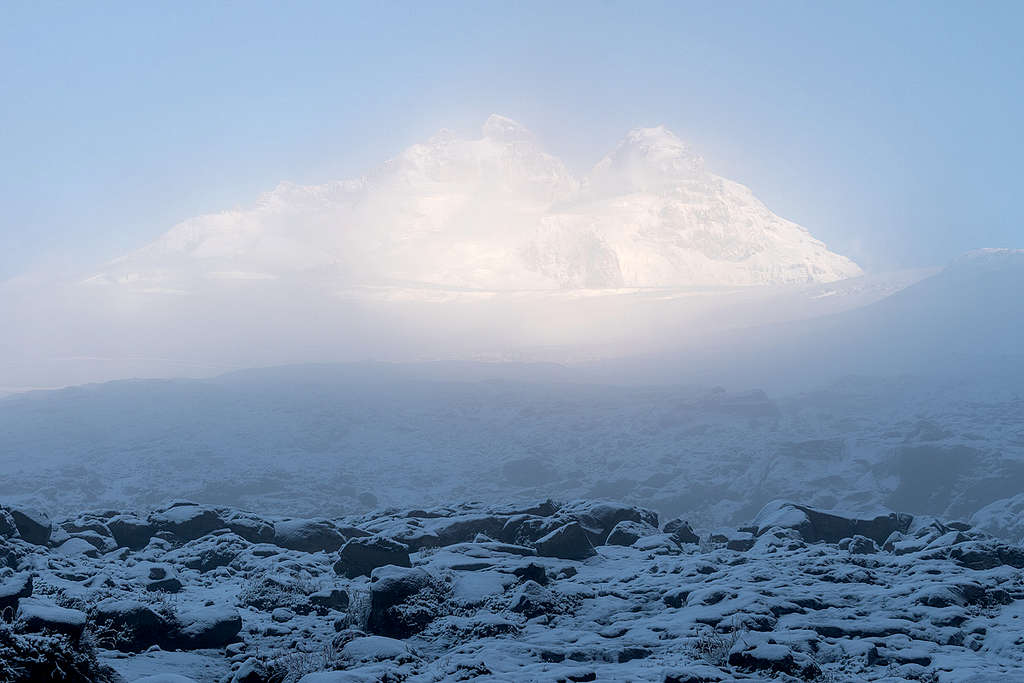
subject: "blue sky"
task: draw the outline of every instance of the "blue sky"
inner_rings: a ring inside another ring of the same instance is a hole
[[[188,216],[247,204],[282,180],[311,183],[353,176],[444,127],[471,133],[494,111],[519,119],[577,171],[587,169],[631,127],[663,123],[699,148],[713,170],[747,184],[777,213],[803,224],[834,249],[875,270],[943,263],[964,250],[982,246],[1024,246],[1024,231],[1017,209],[1024,149],[1024,52],[1019,39],[1024,3],[822,3],[782,2],[742,3],[501,3],[181,2],[136,3],[5,3],[0,42],[0,280],[26,273],[88,268],[143,244]]]

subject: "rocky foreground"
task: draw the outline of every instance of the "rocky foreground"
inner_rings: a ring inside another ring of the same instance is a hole
[[[996,540],[963,524],[893,513],[872,519],[851,519],[784,502],[769,503],[747,528],[698,534],[682,519],[661,524],[653,511],[615,503],[547,501],[527,506],[462,505],[426,510],[387,510],[341,519],[269,519],[238,510],[177,502],[146,515],[110,511],[88,513],[56,523],[41,513],[12,505],[0,508],[0,681],[221,681],[227,683],[460,680],[717,682],[739,680],[830,681],[1024,681],[1024,548]]]

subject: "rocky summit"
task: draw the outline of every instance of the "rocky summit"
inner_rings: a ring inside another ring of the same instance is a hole
[[[426,509],[391,509],[342,518],[275,519],[244,511],[177,500],[153,511],[103,510],[60,520],[10,503],[0,513],[0,680],[20,683],[39,680],[255,683],[371,681],[642,681],[708,683],[731,681],[1007,681],[1024,679],[1019,620],[1024,616],[1024,547],[995,539],[965,523],[894,513],[859,519],[786,501],[772,501],[747,525],[737,529],[695,529],[684,519],[661,520],[654,511],[619,503],[585,500],[499,505],[471,503]]]

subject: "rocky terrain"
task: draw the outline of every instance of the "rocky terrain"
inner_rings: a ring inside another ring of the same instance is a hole
[[[681,518],[663,522],[654,511],[626,504],[586,500],[559,503],[549,500],[528,504],[466,504],[426,509],[390,509],[336,518],[277,518],[179,500],[151,511],[95,511],[60,520],[13,503],[0,510],[0,679],[7,681],[291,682],[492,680],[521,681],[619,680],[706,683],[736,680],[825,681],[1003,681],[1024,678],[1020,616],[1024,614],[1024,548],[995,539],[963,522],[893,513],[859,519],[774,500],[741,529],[694,528]]]

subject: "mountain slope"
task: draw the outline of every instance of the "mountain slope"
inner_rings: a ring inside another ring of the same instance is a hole
[[[297,279],[331,287],[403,286],[497,291],[743,285],[833,281],[861,274],[854,262],[831,252],[803,228],[772,213],[745,187],[706,171],[703,160],[665,128],[635,129],[583,179],[576,179],[558,159],[543,150],[529,131],[510,119],[494,115],[484,124],[481,139],[465,140],[443,131],[426,143],[415,145],[363,178],[314,186],[279,185],[251,208],[196,217],[174,227],[155,242],[110,264],[88,282],[121,285],[135,290],[191,292],[212,282]]]

